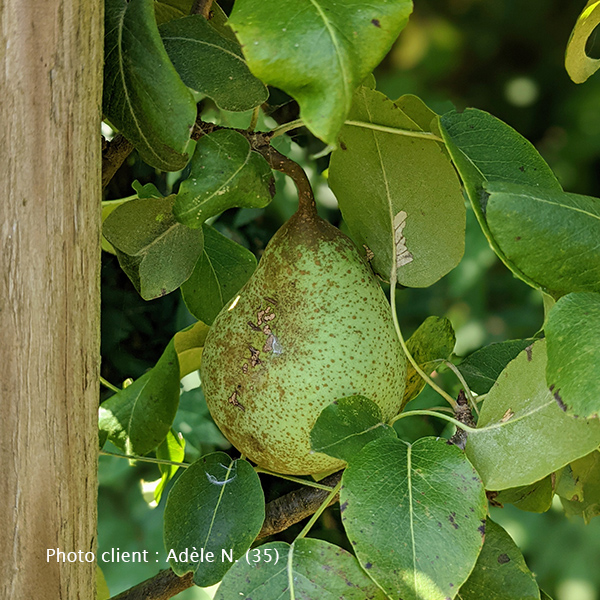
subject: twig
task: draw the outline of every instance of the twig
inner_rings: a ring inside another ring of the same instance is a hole
[[[458,421],[469,427],[474,428],[476,425],[466,396],[464,390],[461,389],[458,395],[455,409],[455,416]],[[468,431],[457,427],[456,431],[452,437],[448,440],[448,444],[453,444],[464,450],[466,446]]]
[[[102,189],[106,188],[108,184],[125,160],[134,149],[133,145],[122,135],[118,134],[109,142],[105,146],[102,153]]]
[[[214,0],[195,0],[195,1],[190,11],[191,15],[195,14],[204,16],[208,21],[211,17],[211,8]]]
[[[256,539],[257,541],[280,532],[315,513],[328,497],[329,491],[305,487],[289,493],[268,503],[265,508],[266,516],[263,526]],[[112,600],[167,600],[186,589],[193,586],[193,573],[188,573],[181,577],[177,576],[171,569],[161,571],[155,576],[112,598]],[[332,488],[336,487],[341,479],[342,471],[324,478],[321,483]],[[331,498],[331,504],[336,503],[338,497]]]

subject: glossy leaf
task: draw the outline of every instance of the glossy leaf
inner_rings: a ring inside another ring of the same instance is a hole
[[[474,569],[466,583],[462,586],[457,597],[458,600],[522,600],[540,600],[539,588],[520,551],[508,533],[501,527],[488,518],[486,522],[485,542]]]
[[[547,343],[548,361],[546,372],[546,380],[549,387],[565,408],[567,413],[584,418],[600,416],[600,378],[598,372],[600,361],[600,293],[575,293],[562,297],[550,310],[545,327]]]
[[[204,224],[204,248],[191,276],[181,287],[183,298],[189,311],[200,320],[210,325],[220,311],[234,296],[248,280],[256,268],[257,262],[255,256],[247,249],[229,239],[213,228]]]
[[[516,358],[518,354],[534,342],[533,337],[521,340],[512,340],[490,344],[474,352],[465,358],[457,367],[465,379],[471,390],[478,394],[484,394],[489,391],[509,362]]]
[[[428,287],[458,265],[464,251],[465,227],[465,205],[456,172],[438,142],[369,129],[361,126],[347,125],[341,130],[339,147],[332,155],[329,170],[329,183],[337,198],[345,221],[357,245],[365,254],[375,272],[385,280],[389,280],[393,262],[398,266],[398,283],[410,287]],[[380,92],[361,86],[355,95],[350,117],[352,121],[369,123],[397,129],[421,132],[421,127]]]
[[[500,490],[531,484],[590,452],[600,444],[600,421],[575,419],[565,414],[547,387],[545,379],[546,361],[546,340],[540,340],[517,356],[505,369],[484,400],[478,424],[479,431],[469,433],[466,449],[466,454],[481,476],[487,489]]]
[[[156,450],[156,458],[166,460],[173,462],[183,462],[185,455],[185,440],[171,429]],[[179,467],[175,465],[161,464],[159,462],[158,467],[162,477],[154,490],[154,501],[159,504],[164,490],[167,484],[175,474]]]
[[[196,116],[196,107],[193,97],[173,67],[163,46],[155,20],[153,0],[107,0],[105,6],[105,54],[103,108],[104,113],[110,121],[135,147],[144,161],[160,170],[175,171],[183,168],[189,160],[190,135]]]
[[[463,182],[480,225],[492,248],[500,258],[518,276],[535,287],[531,281],[513,265],[509,264],[488,226],[486,216],[488,194],[483,187],[489,182],[505,182],[516,183],[560,192],[562,188],[549,167],[531,143],[509,126],[488,113],[475,109],[468,109],[463,112],[451,111],[440,117],[441,131],[448,150]]]
[[[530,512],[541,513],[546,512],[551,507],[554,494],[554,490],[551,476],[548,476],[528,486],[524,486],[503,490],[495,497],[495,501],[504,504],[509,503],[522,510]]]
[[[101,404],[99,411],[99,424],[101,429],[107,432],[109,440],[126,453],[143,456],[158,446],[167,436],[177,411],[180,390],[179,379],[179,365],[173,341],[171,341],[154,367],[130,385],[109,398]]]
[[[565,67],[571,79],[576,83],[583,83],[600,68],[600,60],[588,56],[586,52],[586,44],[600,22],[600,3],[596,0],[589,0],[581,14],[579,16],[572,32],[567,46],[565,58]]]
[[[600,236],[600,199],[591,197],[500,182],[486,184],[486,191],[490,194],[487,204],[486,218],[491,234],[502,251],[511,268],[515,267],[521,272],[537,287],[556,297],[575,291],[600,291],[600,254],[597,249]]]
[[[570,499],[561,498],[563,506],[567,515],[574,516],[582,516],[585,522],[589,523],[593,517],[600,516],[600,451],[594,451],[588,455],[572,463],[570,467],[574,478],[580,487],[581,491],[578,496],[575,496]]]
[[[202,136],[197,144],[191,163],[190,175],[181,185],[175,202],[174,213],[177,220],[192,228],[200,228],[206,219],[219,214],[229,208],[235,207],[258,208],[266,206],[271,200],[274,193],[274,180],[270,167],[262,156],[252,150],[248,141],[238,132],[231,130],[219,130],[207,135]]]
[[[250,464],[244,460],[232,460],[226,453],[218,452],[202,457],[185,470],[173,486],[168,497],[164,514],[164,543],[172,570],[180,576],[193,571],[195,584],[204,587],[213,585],[221,580],[232,564],[222,552],[233,556],[233,561],[243,556],[258,534],[264,521],[264,498],[259,478]],[[204,560],[190,556],[193,549],[204,552]],[[207,552],[212,552],[214,562],[207,562]]]
[[[341,548],[322,540],[306,538],[300,538],[290,545],[283,542],[272,542],[250,550],[248,561],[242,559],[227,573],[216,594],[215,600],[230,600],[234,598],[245,598],[255,600],[374,600],[385,600],[385,596],[361,569],[355,557]]]
[[[251,70],[260,79],[266,83],[282,89],[298,101],[303,121],[312,132],[328,144],[337,144],[337,135],[349,112],[355,89],[385,56],[405,25],[412,10],[412,2],[408,0],[374,0],[366,4],[358,0],[348,0],[342,3],[330,0],[236,0],[229,23],[240,39]]]
[[[167,23],[159,29],[168,54],[179,75],[187,86],[213,99],[219,108],[230,111],[243,111],[250,110],[266,101],[268,97],[268,91],[265,85],[250,73],[239,44],[223,36],[201,15],[192,15]]]
[[[352,459],[365,445],[376,439],[389,436],[396,437],[395,430],[384,422],[380,407],[372,401],[362,396],[350,396],[335,401],[324,409],[319,416],[310,434],[312,450],[347,461]]]
[[[407,600],[444,600],[455,595],[470,573],[482,547],[485,528],[486,500],[481,480],[462,452],[457,447],[433,438],[423,438],[411,445],[397,439],[383,438],[367,445],[350,463],[343,475],[340,496],[343,524],[360,562],[371,578],[392,598]]]
[[[147,300],[163,296],[178,288],[192,273],[203,247],[203,231],[192,230],[178,222],[173,215],[175,195],[164,198],[148,198],[132,200],[117,207],[107,218],[103,227],[103,234],[115,249],[121,266],[142,297]]]
[[[429,374],[439,365],[442,360],[447,360],[453,352],[456,341],[455,334],[451,323],[447,318],[431,316],[425,320],[407,341],[407,347],[410,353],[423,371]],[[403,402],[403,406],[418,395],[424,389],[425,383],[409,361],[407,365],[406,385]]]

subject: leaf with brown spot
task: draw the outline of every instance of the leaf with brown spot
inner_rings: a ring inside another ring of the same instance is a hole
[[[491,520],[487,518],[485,542],[476,564],[467,582],[463,584],[456,598],[460,600],[522,600],[539,600],[540,596],[538,587],[532,574],[529,570],[519,549],[505,530]]]
[[[259,546],[250,551],[250,565],[244,559],[236,563],[225,576],[215,596],[215,600],[230,600],[234,598],[246,598],[254,600],[296,600],[300,599],[317,600],[385,600],[386,596],[365,574],[355,557],[345,550],[322,540],[307,538],[300,538],[290,545],[283,542],[274,542]],[[254,557],[261,559],[254,561]]]

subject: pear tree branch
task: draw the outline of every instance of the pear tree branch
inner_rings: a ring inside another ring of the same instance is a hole
[[[331,492],[310,487],[305,487],[284,495],[268,503],[265,508],[265,520],[256,541],[276,534],[312,515],[319,509]],[[115,596],[110,600],[167,600],[186,589],[193,586],[193,573],[188,573],[179,578],[172,570],[168,569],[160,572],[151,578]],[[320,482],[324,485],[334,489],[341,480],[342,470],[327,477]],[[338,496],[331,498],[330,504],[336,503]]]

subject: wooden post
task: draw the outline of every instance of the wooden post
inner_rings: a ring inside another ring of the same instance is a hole
[[[2,493],[0,520],[0,599],[95,599],[95,562],[87,563],[84,554],[96,550],[97,423],[99,360],[99,294],[101,145],[100,141],[103,4],[101,0],[0,0],[0,478]],[[47,549],[78,553],[76,562],[57,562],[56,554],[47,561]]]

